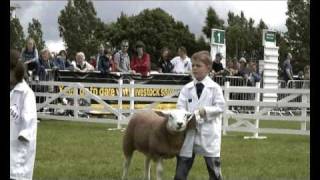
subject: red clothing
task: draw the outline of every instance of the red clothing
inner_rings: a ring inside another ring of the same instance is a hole
[[[144,53],[141,59],[139,59],[136,55],[132,57],[130,64],[131,70],[135,70],[137,73],[141,73],[144,76],[146,76],[150,70],[151,69],[150,62],[150,55],[148,53]]]

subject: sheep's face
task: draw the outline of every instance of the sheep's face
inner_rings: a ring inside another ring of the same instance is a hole
[[[180,132],[186,130],[187,125],[189,117],[190,117],[191,113],[188,112],[183,110],[171,110],[167,112],[166,113],[164,113],[168,115],[168,119],[167,126],[168,130],[176,132]]]

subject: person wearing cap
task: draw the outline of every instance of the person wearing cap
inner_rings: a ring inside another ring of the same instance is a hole
[[[215,60],[213,62],[212,67],[212,71],[213,75],[221,75],[224,71],[224,69],[222,63],[221,64],[222,57],[221,53],[217,53],[215,56]]]
[[[150,72],[151,69],[150,56],[148,53],[144,52],[145,46],[143,42],[141,41],[137,41],[135,48],[137,54],[133,56],[130,63],[131,69],[132,69],[134,73],[139,73],[143,76],[147,76]]]
[[[192,69],[192,64],[191,60],[187,55],[187,51],[185,47],[182,46],[178,48],[178,55],[180,55],[175,57],[170,61],[174,66],[173,72],[176,73],[182,73],[180,74],[187,73],[191,73]]]

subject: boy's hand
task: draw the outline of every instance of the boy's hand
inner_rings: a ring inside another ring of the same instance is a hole
[[[200,108],[199,109],[199,115],[202,117],[200,118],[205,118],[206,112],[204,108],[202,107]]]

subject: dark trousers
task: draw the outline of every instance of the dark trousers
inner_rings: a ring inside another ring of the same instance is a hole
[[[195,154],[192,154],[194,155],[190,158],[186,157],[177,156],[176,173],[174,179],[175,180],[187,180],[187,177],[190,170],[193,164],[195,156]],[[209,175],[209,180],[222,180],[221,168],[220,163],[221,165],[220,157],[204,157]]]

